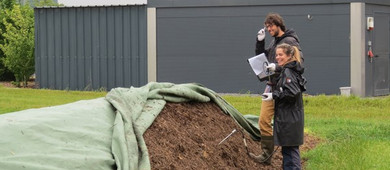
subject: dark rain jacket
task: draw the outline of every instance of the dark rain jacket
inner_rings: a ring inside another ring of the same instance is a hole
[[[302,92],[306,91],[306,79],[302,76],[304,69],[298,62],[294,61],[289,63],[282,67],[282,70],[280,74],[276,79],[277,83],[273,92],[273,97],[275,101],[274,126],[273,132],[275,145],[282,146],[298,146],[303,144],[304,128],[304,109],[303,105]]]
[[[295,46],[300,50],[301,57],[303,62],[303,54],[301,48],[299,44],[299,39],[296,33],[293,29],[287,29],[284,34],[280,37],[274,37],[274,38],[270,43],[267,49],[265,49],[265,40],[259,41],[258,41],[256,37],[256,49],[255,51],[256,55],[263,53],[267,56],[267,60],[271,63],[277,63],[276,60],[276,46],[280,44],[285,43],[290,45]],[[276,83],[276,80],[275,80],[280,73],[281,69],[282,68],[277,66],[276,69],[274,76],[271,76],[271,82],[267,82],[267,84],[271,85],[273,88]]]

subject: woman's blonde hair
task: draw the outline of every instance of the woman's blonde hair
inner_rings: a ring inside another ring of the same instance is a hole
[[[277,50],[279,48],[283,50],[283,52],[287,55],[292,57],[286,62],[286,64],[290,62],[296,61],[300,63],[301,63],[302,60],[301,57],[299,49],[295,46],[294,46],[284,43],[281,44],[276,47]]]

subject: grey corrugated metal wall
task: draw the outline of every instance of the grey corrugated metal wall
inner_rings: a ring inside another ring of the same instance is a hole
[[[247,92],[256,93],[263,91],[264,83],[259,83],[245,59],[255,55],[255,39],[257,31],[263,26],[264,19],[268,12],[278,12],[284,17],[287,28],[294,28],[301,39],[301,44],[305,58],[306,71],[305,75],[308,79],[308,94],[339,94],[339,87],[350,86],[350,43],[349,34],[350,7],[349,3],[340,4],[278,5],[225,6],[169,7],[157,8],[157,80],[179,83],[188,82],[198,82],[218,92],[229,93]],[[270,42],[271,38],[267,32],[266,45]],[[308,18],[309,13],[313,18]],[[155,4],[161,2],[156,0]]]
[[[109,90],[115,87],[121,87],[140,86],[147,83],[147,44],[146,5],[132,5],[130,6],[77,7],[39,8],[35,8],[35,50],[36,82],[40,88],[77,90],[90,90],[105,89]]]

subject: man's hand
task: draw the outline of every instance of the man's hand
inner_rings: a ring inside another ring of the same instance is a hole
[[[273,93],[263,93],[262,96],[262,100],[265,101],[271,101],[273,99],[272,94]]]
[[[258,41],[263,41],[265,38],[265,29],[263,28],[264,29],[260,29],[257,34],[257,37]]]
[[[274,72],[276,70],[276,66],[275,63],[270,63],[267,67],[266,65],[266,69],[267,69],[272,72]]]

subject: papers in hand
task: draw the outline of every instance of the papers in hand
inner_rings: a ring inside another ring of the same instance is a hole
[[[268,80],[268,77],[272,75],[272,73],[267,71],[266,66],[268,66],[269,63],[264,53],[263,53],[256,56],[252,57],[247,60],[252,69],[256,75],[259,79],[261,81]]]

